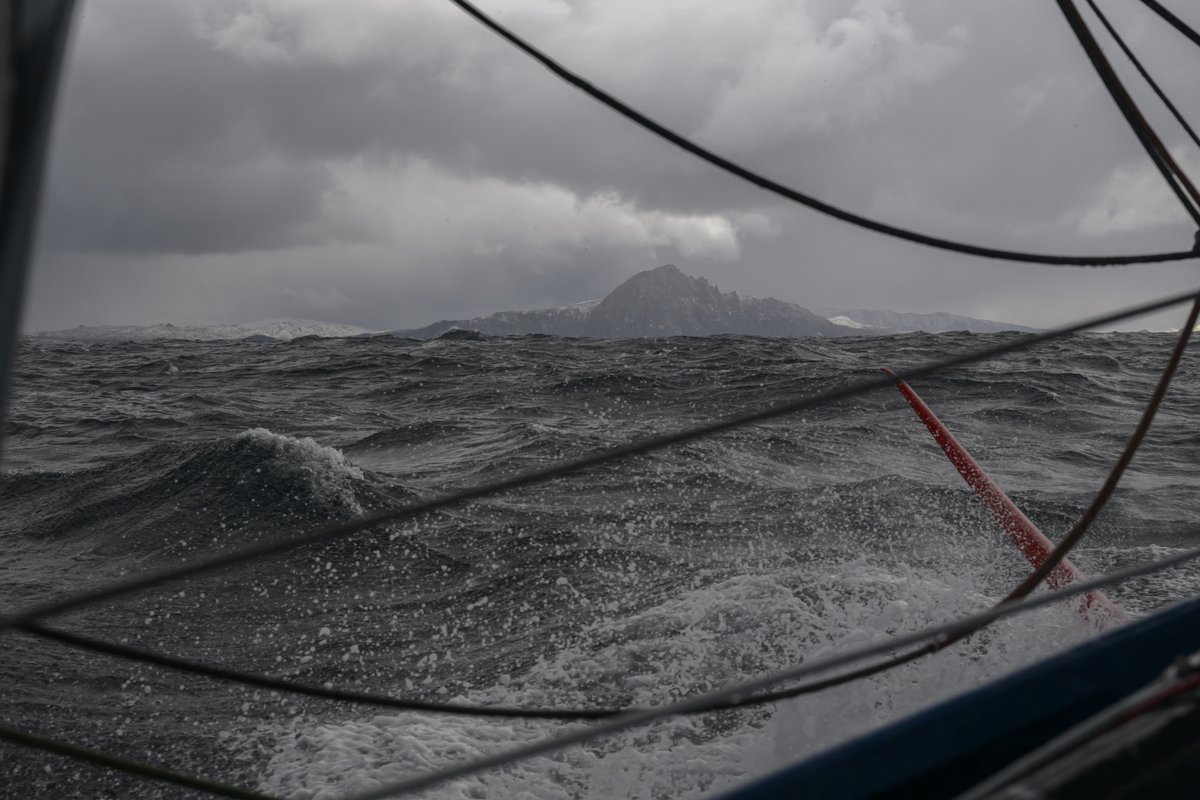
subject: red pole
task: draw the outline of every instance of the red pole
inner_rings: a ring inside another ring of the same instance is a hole
[[[1035,568],[1043,563],[1054,549],[1054,545],[1024,514],[979,465],[907,383],[897,380],[897,386],[966,482],[1028,560]],[[1128,616],[1101,591],[1093,591],[1084,597],[1080,610],[1085,617],[1103,627],[1128,620]],[[1069,561],[1065,559],[1047,575],[1046,582],[1051,588],[1059,588],[1084,578],[1083,574]],[[894,372],[884,367],[883,372],[894,377]]]

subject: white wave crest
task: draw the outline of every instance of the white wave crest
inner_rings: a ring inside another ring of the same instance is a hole
[[[362,514],[363,510],[357,499],[354,489],[355,482],[365,479],[362,470],[347,459],[340,450],[319,444],[310,437],[298,438],[274,433],[262,427],[246,430],[234,437],[235,441],[249,442],[269,453],[272,461],[271,468],[288,474],[301,476],[317,498],[343,508],[352,514]]]

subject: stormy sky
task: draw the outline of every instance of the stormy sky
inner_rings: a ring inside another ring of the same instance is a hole
[[[1104,269],[1027,266],[951,255],[861,231],[773,197],[670,147],[567,86],[442,0],[82,0],[60,101],[24,329],[41,330],[85,324],[189,323],[303,317],[382,328],[410,327],[499,310],[559,305],[599,297],[636,272],[668,262],[746,296],[773,296],[806,306],[950,312],[1047,327],[1200,282],[1195,264]],[[1128,130],[1053,3],[1043,0],[479,0],[482,7],[571,67],[651,116],[736,161],[844,208],[928,233],[1000,247],[1066,253],[1120,253],[1188,249],[1193,229]],[[1200,122],[1200,51],[1136,2],[1100,3],[1193,125]],[[1097,34],[1149,117],[1192,176],[1200,176],[1200,156],[1107,39]],[[1131,322],[1133,328],[1167,329],[1181,323],[1184,310]],[[1200,7],[1178,0],[1167,5],[1199,27]]]

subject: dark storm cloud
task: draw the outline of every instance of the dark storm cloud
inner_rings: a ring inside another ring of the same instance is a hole
[[[215,252],[293,240],[295,226],[313,221],[322,178],[314,163],[368,152],[421,155],[454,170],[557,183],[585,194],[618,186],[624,196],[656,207],[708,211],[767,201],[761,194],[652,139],[562,84],[464,18],[414,15],[428,30],[411,32],[387,46],[339,62],[302,50],[289,58],[246,58],[246,51],[223,52],[196,34],[200,23],[175,6],[126,2],[95,9],[106,16],[106,30],[90,39],[86,18],[64,102],[62,158],[51,197],[69,207],[53,207],[47,217],[77,224],[79,246],[91,239],[98,247],[164,249],[173,235],[181,237],[180,249],[191,253],[198,238]],[[690,134],[703,126],[715,87],[740,81],[737,62],[706,69],[705,41],[644,57],[646,71],[628,74],[614,86]],[[825,136],[809,137],[803,169],[787,168],[797,162],[795,137],[751,136],[749,142],[728,141],[733,155],[781,164],[783,175],[813,181],[816,186],[868,184],[884,165],[863,162],[847,171],[829,151],[837,144]],[[420,36],[441,43],[415,64],[400,56]],[[107,205],[108,225],[81,224],[89,209]],[[287,5],[276,4],[263,11],[285,30]],[[180,230],[177,219],[195,218],[197,233]],[[235,175],[245,167],[263,173],[239,183]],[[250,182],[270,185],[238,201]],[[227,14],[211,14],[210,25],[229,24]],[[125,190],[116,203],[104,203],[116,188]],[[762,120],[764,134],[776,127],[773,119]],[[648,41],[624,44],[624,48],[651,47]],[[274,157],[275,175],[261,161]],[[280,47],[298,47],[286,34]],[[602,68],[582,58],[581,69]],[[189,193],[179,183],[196,181]],[[467,55],[454,54],[466,42]],[[287,168],[302,175],[285,178]]]
[[[43,226],[43,253],[26,326],[304,315],[383,327],[596,297],[633,272],[668,260],[746,294],[769,294],[811,305],[871,305],[990,314],[1039,325],[1137,291],[1170,290],[1187,278],[1181,267],[1152,268],[1133,281],[970,261],[884,240],[785,204],[670,148],[581,96],[439,0],[397,3],[223,0],[206,3],[108,0],[84,5],[58,120]],[[1008,247],[1101,252],[1176,248],[1191,238],[1090,69],[1056,10],[1042,2],[760,1],[751,7],[683,2],[527,0],[486,6],[570,65],[668,124],[765,173],[847,208],[934,233]],[[1189,91],[1199,58],[1154,21],[1123,7],[1113,14],[1184,109],[1200,117],[1200,100]],[[1027,300],[1040,292],[1069,294],[1055,304]],[[71,280],[104,268],[110,280]],[[1162,120],[1170,144],[1184,140]]]
[[[329,182],[323,165],[306,154],[298,156],[268,136],[277,123],[264,124],[264,99],[280,89],[217,53],[189,29],[182,14],[170,4],[120,2],[109,4],[86,4],[64,91],[52,161],[45,214],[47,247],[82,252],[224,252],[276,247],[304,239],[319,218],[321,197]],[[312,96],[334,96],[359,82],[336,73],[296,76],[310,83]]]

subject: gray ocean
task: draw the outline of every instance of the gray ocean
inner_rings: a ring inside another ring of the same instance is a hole
[[[189,580],[54,619],[65,629],[211,663],[349,689],[465,703],[552,706],[657,705],[984,608],[1017,583],[1028,566],[961,480],[897,391],[888,389],[414,519],[209,577]],[[136,573],[441,494],[607,447],[799,397],[1005,340],[1016,334],[912,334],[878,338],[776,339],[735,336],[617,340],[459,335],[425,342],[387,337],[262,342],[57,343],[33,339],[22,343],[0,480],[0,608],[9,611]],[[291,798],[333,798],[542,737],[564,723],[488,720],[356,707],[233,686],[68,649],[24,635],[7,634],[0,655],[0,708],[7,725]],[[928,659],[850,686],[761,708],[674,719],[431,790],[436,798],[693,798],[709,796],[1094,636],[1066,604],[1007,621]],[[1087,334],[914,382],[914,387],[1030,517],[1056,540],[1085,508],[1133,426],[1174,341],[1166,334]],[[1111,504],[1072,558],[1086,574],[1099,574],[1199,545],[1200,369],[1189,357],[1144,447]],[[0,746],[0,798],[189,797],[193,795],[13,746]],[[1132,615],[1141,616],[1200,590],[1200,566],[1127,583],[1109,594]]]

